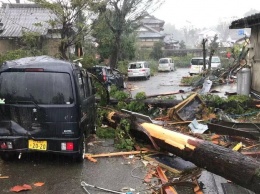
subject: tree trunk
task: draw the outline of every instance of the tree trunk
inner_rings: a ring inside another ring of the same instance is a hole
[[[260,162],[250,157],[245,156],[238,152],[233,151],[233,150],[216,145],[210,142],[199,139],[193,137],[169,130],[157,125],[150,123],[145,122],[136,118],[134,119],[128,115],[113,112],[109,114],[108,120],[112,125],[110,126],[115,127],[119,123],[121,119],[126,118],[131,118],[131,130],[145,133],[156,147],[174,154],[192,162],[199,167],[207,169],[209,171],[219,175],[240,185],[257,193],[260,193]]]
[[[116,32],[115,42],[112,54],[110,60],[110,67],[113,68],[117,68],[118,59],[119,55],[121,40],[121,34],[119,31],[117,34]]]

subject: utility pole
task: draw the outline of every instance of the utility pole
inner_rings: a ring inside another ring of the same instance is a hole
[[[207,39],[203,38],[202,42],[203,48],[203,69],[206,70],[206,50],[205,45],[207,41]]]

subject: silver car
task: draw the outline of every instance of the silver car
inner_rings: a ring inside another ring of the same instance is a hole
[[[158,71],[174,71],[175,69],[174,63],[172,59],[170,58],[163,58],[159,59]]]
[[[150,78],[150,67],[149,62],[145,61],[136,61],[138,62],[133,62],[129,63],[128,68],[128,79],[135,78],[145,78],[146,80]]]

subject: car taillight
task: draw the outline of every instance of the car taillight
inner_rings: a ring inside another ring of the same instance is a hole
[[[128,72],[132,72],[132,70],[128,70]]]
[[[140,71],[145,71],[145,69],[140,69]]]
[[[13,147],[12,142],[1,142],[0,145],[0,149],[13,149]]]
[[[61,150],[68,151],[73,151],[74,149],[74,143],[72,142],[65,142],[61,143]]]

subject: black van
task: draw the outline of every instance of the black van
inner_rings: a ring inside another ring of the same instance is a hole
[[[84,69],[75,64],[65,61],[60,60],[47,56],[40,56],[36,57],[29,57],[5,62],[0,69],[0,155],[3,160],[10,160],[24,152],[36,151],[57,153],[70,155],[78,161],[83,161],[85,152],[85,137],[91,132],[95,130],[96,111],[95,96],[95,89],[93,88],[91,75],[87,73]]]

